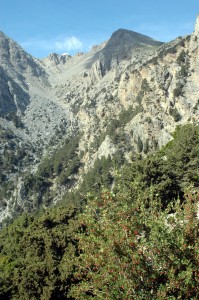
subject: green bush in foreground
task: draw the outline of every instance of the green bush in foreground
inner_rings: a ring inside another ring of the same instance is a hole
[[[0,254],[0,299],[34,300],[43,299],[67,299],[67,293],[73,277],[74,268],[73,259],[76,250],[76,243],[74,237],[74,233],[77,229],[77,223],[75,222],[76,210],[72,208],[58,208],[49,209],[41,214],[35,216],[27,215],[20,217],[10,225],[2,230],[0,234],[1,241]]]
[[[121,201],[108,192],[104,192],[99,199],[91,199],[88,204],[83,214],[80,215],[79,220],[80,224],[85,228],[83,232],[77,234],[76,238],[78,239],[80,256],[76,258],[77,270],[75,273],[76,280],[80,283],[72,286],[70,295],[77,299],[135,299],[139,300],[152,299],[198,299],[199,295],[198,287],[199,277],[198,264],[199,266],[199,250],[198,239],[199,235],[198,221],[195,214],[196,208],[196,204],[199,199],[199,195],[192,196],[188,195],[183,205],[178,202],[172,207],[172,214],[170,214],[171,207],[162,212],[161,205],[157,199],[151,198],[146,207],[140,198],[131,205]]]
[[[7,300],[16,300],[92,299],[157,300],[170,299],[194,300],[199,299],[198,283],[199,279],[199,220],[196,215],[196,210],[199,200],[199,126],[179,126],[173,135],[174,139],[155,155],[150,155],[145,159],[139,159],[126,166],[118,172],[117,179],[114,183],[114,192],[102,191],[102,183],[109,189],[109,168],[111,161],[104,160],[101,168],[99,160],[96,167],[97,172],[86,178],[85,191],[81,189],[82,199],[87,199],[87,204],[81,213],[76,208],[62,207],[53,207],[34,215],[24,215],[20,217],[0,232],[0,299]],[[91,190],[89,198],[84,195]],[[95,183],[99,183],[96,194]],[[95,176],[100,177],[95,182]]]

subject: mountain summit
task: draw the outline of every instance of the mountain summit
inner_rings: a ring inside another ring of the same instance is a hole
[[[155,46],[161,46],[163,43],[159,41],[157,41],[148,36],[129,30],[123,29],[119,29],[113,33],[110,39],[105,48],[112,48],[112,50],[114,50],[113,47],[117,47],[116,48],[120,47],[124,47],[125,50],[128,46],[129,49],[135,46],[148,46],[146,45]]]
[[[114,32],[104,48],[101,53],[101,57],[103,68],[106,70],[110,70],[111,66],[111,63],[114,61],[118,63],[125,59],[127,60],[131,58],[132,54],[132,51],[136,48],[157,47],[161,46],[163,43],[159,41],[157,41],[147,36],[130,30],[122,29],[118,29],[118,30]]]

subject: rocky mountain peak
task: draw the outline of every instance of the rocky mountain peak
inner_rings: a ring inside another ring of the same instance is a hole
[[[131,58],[132,57],[132,53],[135,48],[142,48],[142,51],[143,50],[150,47],[157,47],[162,45],[163,43],[155,40],[147,36],[130,30],[122,29],[118,29],[118,30],[114,32],[109,40],[101,52],[100,58],[102,66],[102,70],[105,74],[107,72],[106,71],[111,69],[112,64],[116,65],[118,64],[123,60],[127,60]]]
[[[11,40],[4,32],[0,31],[0,39],[1,43],[5,40]]]
[[[150,45],[161,45],[164,43],[155,40],[145,35],[138,33],[134,31],[123,29],[119,29],[113,33],[107,45],[107,47],[111,45],[116,44],[117,46],[121,44],[130,46],[139,45],[145,45],[143,44]]]
[[[4,39],[6,36],[1,30],[0,33],[0,40]]]
[[[0,32],[0,40],[1,44],[0,51],[0,62],[3,63],[8,63],[8,61],[12,61],[11,62],[15,60],[17,62],[22,59],[26,56],[30,57],[30,55],[25,52],[21,46],[7,36],[2,32]]]
[[[50,53],[48,57],[45,59],[50,61],[57,65],[61,63],[61,64],[65,64],[68,59],[71,58],[71,55],[70,55],[66,53],[60,54],[62,55],[55,53]]]

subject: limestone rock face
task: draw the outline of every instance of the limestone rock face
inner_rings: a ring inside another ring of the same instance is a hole
[[[194,35],[195,35],[199,36],[199,16],[198,14],[195,25]]]
[[[190,50],[193,51],[197,51],[199,42],[199,16],[198,14],[196,21],[194,31],[191,36]]]
[[[81,181],[81,175],[91,168],[97,158],[112,157],[119,152],[127,160],[138,152],[144,155],[161,147],[172,138],[171,134],[178,125],[190,122],[197,123],[199,114],[199,18],[197,18],[195,29],[192,35],[180,38],[166,44],[161,43],[143,35],[130,31],[121,29],[112,34],[110,40],[92,48],[88,53],[79,53],[75,56],[51,54],[46,58],[39,60],[26,53],[22,48],[4,34],[0,32],[0,130],[12,132],[15,143],[20,148],[26,146],[31,157],[30,162],[25,162],[12,173],[5,174],[7,181],[15,182],[16,189],[10,199],[4,199],[8,206],[0,208],[0,217],[5,218],[14,207],[13,203],[17,203],[21,208],[24,204],[23,189],[20,172],[35,172],[42,157],[60,147],[66,138],[71,138],[76,135],[80,136],[79,147],[80,159],[83,166],[76,177],[76,182]],[[0,149],[1,160],[9,143],[5,140]],[[62,185],[60,194],[68,188]]]
[[[105,138],[105,139],[100,146],[97,153],[96,153],[99,159],[102,157],[104,157],[108,158],[109,154],[112,157],[115,153],[116,152],[116,148],[112,141],[111,142],[111,138],[107,135]]]

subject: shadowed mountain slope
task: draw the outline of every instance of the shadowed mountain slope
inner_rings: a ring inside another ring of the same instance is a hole
[[[127,60],[131,58],[133,49],[135,48],[154,47],[158,47],[162,45],[163,43],[155,40],[145,35],[132,31],[124,29],[119,29],[113,33],[111,37],[101,52],[100,56],[102,65],[103,67],[103,71],[105,72],[111,69],[111,65],[113,61],[117,64],[123,60]]]

